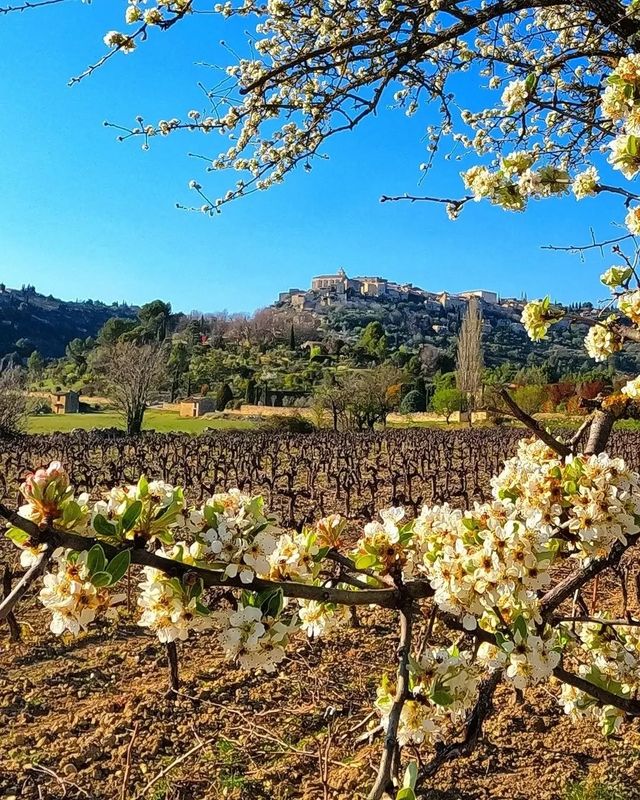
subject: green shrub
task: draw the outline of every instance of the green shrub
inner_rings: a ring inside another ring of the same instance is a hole
[[[431,409],[437,413],[444,415],[448,424],[453,413],[464,410],[466,399],[464,393],[455,388],[447,388],[443,386],[439,386],[436,390],[431,400]]]
[[[407,414],[423,412],[426,410],[426,400],[424,394],[423,394],[416,390],[412,390],[406,394],[400,405],[400,409],[399,410],[401,414]]]
[[[233,399],[233,393],[228,383],[224,383],[220,388],[217,393],[216,398],[216,411],[223,411],[227,406]]]
[[[291,416],[283,415],[278,415],[272,416],[266,419],[261,426],[262,430],[287,433],[312,433],[315,429],[313,423],[300,415],[296,414]]]
[[[31,411],[31,414],[36,415],[51,414],[53,410],[49,401],[43,398],[38,398],[32,403],[30,411]]]

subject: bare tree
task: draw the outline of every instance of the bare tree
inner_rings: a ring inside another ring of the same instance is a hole
[[[29,409],[29,399],[24,387],[22,371],[17,368],[10,368],[0,374],[0,435],[14,435],[25,432]]]
[[[127,433],[131,435],[137,435],[141,433],[144,415],[153,392],[157,390],[166,374],[167,353],[165,348],[157,344],[140,344],[120,341],[109,347],[99,349],[96,358],[96,365],[103,373],[108,397],[125,420]]]
[[[401,396],[401,390],[405,377],[403,373],[392,365],[385,364],[375,369],[365,370],[354,370],[341,377],[337,377],[318,394],[319,398],[332,413],[334,430],[340,426],[360,430],[373,429],[376,423],[385,424],[387,414],[398,407]]]
[[[477,407],[481,400],[484,364],[482,342],[482,316],[477,299],[472,297],[469,302],[458,340],[456,374],[457,388],[466,394],[470,411]]]

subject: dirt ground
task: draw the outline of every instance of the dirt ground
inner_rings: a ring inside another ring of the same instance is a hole
[[[10,645],[4,627],[0,646],[0,798],[58,798],[210,800],[353,800],[364,797],[379,758],[380,736],[369,742],[362,739],[373,719],[371,714],[376,686],[383,671],[391,671],[398,636],[392,612],[360,610],[362,628],[344,630],[328,642],[310,642],[300,636],[289,650],[289,658],[273,676],[245,675],[222,660],[208,634],[180,648],[182,692],[174,702],[166,699],[167,676],[164,647],[132,621],[115,629],[104,627],[71,641],[48,634],[46,616],[31,600],[18,613],[25,635],[23,644]],[[622,737],[605,740],[589,722],[575,726],[562,713],[552,689],[547,685],[528,692],[520,703],[509,688],[500,688],[483,742],[472,756],[443,767],[426,796],[432,800],[575,800],[635,800],[640,797],[640,721],[628,724]],[[579,781],[587,793],[574,794]]]

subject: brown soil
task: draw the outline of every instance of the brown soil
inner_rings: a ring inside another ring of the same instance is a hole
[[[19,610],[26,640],[18,646],[3,640],[0,665],[0,798],[141,798],[259,800],[351,800],[364,797],[379,757],[380,739],[357,741],[366,730],[379,676],[392,669],[397,632],[391,612],[359,611],[363,627],[344,631],[329,642],[310,643],[300,636],[277,675],[245,675],[220,659],[209,635],[180,648],[182,694],[173,702],[165,698],[167,680],[164,647],[132,623],[116,630],[103,627],[75,640],[63,640],[46,632],[47,618],[32,601]],[[431,800],[530,800],[564,799],[571,784],[586,780],[592,786],[606,785],[610,794],[586,794],[584,800],[635,800],[640,797],[640,726],[637,721],[628,725],[622,737],[607,741],[589,722],[575,726],[563,715],[550,686],[528,691],[521,703],[509,688],[500,688],[483,742],[472,756],[443,767],[427,795]],[[201,748],[152,782],[178,758],[200,743]]]

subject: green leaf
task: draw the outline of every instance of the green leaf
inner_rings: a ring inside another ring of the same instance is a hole
[[[140,497],[147,497],[149,489],[147,477],[145,475],[141,475],[138,482],[137,487],[138,493]]]
[[[102,515],[99,514],[94,517],[93,526],[97,533],[102,536],[113,539],[117,538],[117,528],[111,523]]]
[[[240,601],[243,606],[252,606],[252,607],[257,605],[258,596],[255,592],[251,592],[247,590],[243,590],[241,594]]]
[[[91,581],[93,585],[99,588],[109,586],[112,581],[111,575],[108,572],[102,571],[96,573],[91,577]]]
[[[514,633],[519,633],[522,640],[526,641],[529,633],[527,623],[525,619],[522,615],[519,615],[514,622],[512,626]]]
[[[435,689],[430,696],[432,700],[436,705],[443,706],[450,706],[453,702],[453,696],[448,692],[443,689]]]
[[[16,545],[19,546],[26,544],[30,539],[29,535],[25,532],[19,529],[15,528],[10,528],[6,533],[6,537]]]
[[[183,585],[180,579],[176,577],[168,578],[167,582],[172,588],[175,594],[179,596],[183,593],[184,589]]]
[[[167,530],[162,530],[154,534],[159,541],[163,544],[169,546],[174,544],[174,538],[171,532]]]
[[[122,528],[125,533],[132,529],[139,518],[142,511],[143,505],[141,501],[137,500],[130,506],[126,510],[122,518]]]
[[[63,516],[62,518],[64,523],[68,523],[72,522],[80,517],[81,511],[80,507],[77,502],[71,501],[66,503],[63,510]]]
[[[409,788],[414,789],[416,785],[418,774],[418,765],[414,762],[410,762],[407,766],[404,777],[403,782],[403,789]]]
[[[90,574],[103,572],[107,562],[103,549],[98,543],[89,550],[87,561],[87,566]]]
[[[193,585],[190,589],[189,595],[191,599],[195,598],[199,598],[202,594],[204,589],[204,585],[202,579],[198,579]]]
[[[270,591],[264,599],[259,603],[263,616],[277,618],[282,610],[283,606],[283,594],[281,590],[277,590],[272,592]]]
[[[209,614],[210,610],[207,606],[203,604],[198,600],[196,602],[196,609],[198,613],[205,616]]]
[[[355,561],[355,565],[356,569],[368,569],[372,567],[377,564],[378,560],[377,556],[371,554],[359,556]]]
[[[528,75],[525,81],[525,87],[530,94],[535,87],[537,83],[537,79],[536,75],[532,73],[532,74]]]
[[[327,554],[331,548],[329,547],[324,547],[319,549],[318,553],[313,558],[314,562],[320,562],[325,559]]]
[[[183,562],[184,560],[184,549],[183,545],[179,544],[180,545],[176,545],[175,551],[173,551],[172,560]]]
[[[110,585],[113,585],[123,578],[129,568],[130,562],[130,550],[124,550],[117,554],[106,566],[106,571],[110,574],[111,578]]]
[[[396,796],[396,800],[416,800],[416,796],[413,788],[409,787],[405,787],[400,790]]]

